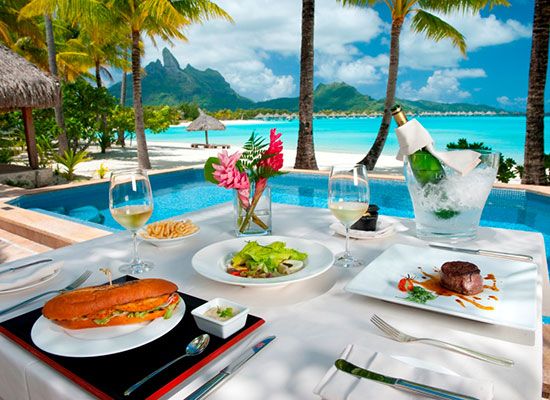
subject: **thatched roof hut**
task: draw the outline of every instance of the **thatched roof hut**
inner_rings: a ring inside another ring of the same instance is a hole
[[[205,141],[207,146],[209,145],[208,140],[208,130],[224,130],[226,129],[225,125],[215,118],[205,113],[200,109],[199,110],[200,115],[193,121],[187,126],[186,131],[205,131]]]
[[[38,168],[38,159],[37,155],[34,128],[32,120],[32,108],[47,108],[54,107],[58,100],[58,82],[21,56],[15,53],[8,48],[0,44],[0,113],[17,109],[21,109],[23,116],[29,161],[30,166],[34,169]]]

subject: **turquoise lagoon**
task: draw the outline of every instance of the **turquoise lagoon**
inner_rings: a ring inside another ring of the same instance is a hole
[[[523,151],[525,135],[525,116],[450,116],[440,117],[426,116],[417,118],[431,133],[437,148],[444,149],[447,143],[452,142],[464,137],[471,142],[482,142],[507,157],[511,157],[523,164]],[[319,151],[367,153],[376,136],[382,118],[319,118],[314,120],[314,133],[315,149]],[[237,146],[242,145],[253,131],[266,135],[272,127],[283,133],[285,148],[296,149],[298,126],[298,120],[271,120],[249,125],[236,125],[228,123],[226,131],[209,131],[209,142],[214,143],[225,143]],[[183,142],[204,142],[204,132],[187,132],[185,127],[173,127],[161,134],[148,133],[148,141]],[[397,154],[398,144],[393,131],[395,127],[393,121],[383,154],[392,155]],[[545,134],[545,151],[550,153],[550,135]],[[550,117],[545,117],[545,127],[550,125]]]

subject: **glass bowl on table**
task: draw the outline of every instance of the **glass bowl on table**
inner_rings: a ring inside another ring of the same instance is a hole
[[[109,194],[109,206],[111,214],[118,223],[131,232],[133,245],[133,256],[131,261],[120,266],[119,270],[124,273],[133,274],[140,274],[150,270],[154,265],[150,262],[141,260],[137,248],[137,231],[142,228],[149,219],[153,211],[153,200],[150,182],[146,171],[142,169],[135,169],[117,172],[112,174],[110,183]]]
[[[345,252],[336,255],[336,260],[334,265],[346,268],[364,266],[364,262],[352,256],[349,250],[349,232],[351,225],[360,219],[368,209],[369,205],[370,195],[366,166],[360,164],[349,167],[332,167],[330,173],[329,179],[328,202],[329,209],[336,218],[344,225],[346,231]]]

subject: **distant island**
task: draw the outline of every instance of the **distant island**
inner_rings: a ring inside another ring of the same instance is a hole
[[[150,63],[145,67],[145,74],[142,81],[143,103],[147,105],[177,105],[183,103],[194,103],[209,111],[217,111],[222,109],[237,110],[278,110],[290,113],[297,113],[299,101],[297,97],[275,99],[257,102],[238,94],[218,71],[211,69],[201,71],[188,64],[183,70],[174,56],[168,49],[163,48],[163,61],[158,60]],[[328,114],[350,113],[356,115],[377,115],[383,112],[384,104],[383,99],[376,99],[360,93],[356,88],[343,82],[319,84],[314,91],[314,111]],[[513,113],[492,106],[463,103],[441,103],[423,100],[414,101],[397,99],[409,112],[424,115],[509,115]],[[132,78],[128,74],[126,93],[128,104],[132,104]],[[120,98],[121,82],[111,85],[109,90],[115,97]]]

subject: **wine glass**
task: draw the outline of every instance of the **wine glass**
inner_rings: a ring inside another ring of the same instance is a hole
[[[366,166],[358,164],[352,167],[332,167],[330,172],[328,202],[329,208],[334,216],[345,226],[346,233],[345,252],[336,255],[336,260],[334,265],[347,268],[352,267],[359,267],[364,265],[363,261],[355,258],[351,254],[349,250],[349,230],[351,225],[362,217],[368,209],[370,196]]]
[[[131,232],[133,243],[133,259],[128,263],[122,265],[119,269],[122,273],[136,274],[140,274],[152,269],[153,264],[140,259],[137,248],[137,232],[149,219],[153,210],[153,203],[152,192],[150,182],[146,171],[141,169],[136,169],[113,173],[110,180],[109,197],[109,205],[111,214],[116,221]]]

